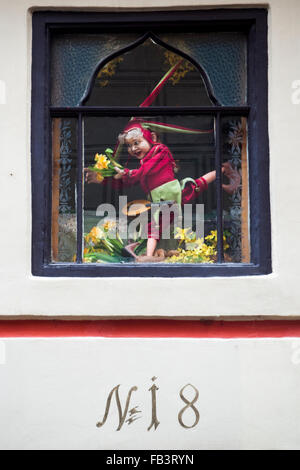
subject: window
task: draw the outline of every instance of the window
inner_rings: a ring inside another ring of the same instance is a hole
[[[229,276],[270,273],[271,264],[268,164],[267,101],[267,15],[265,10],[244,10],[103,14],[91,14],[38,12],[33,15],[32,173],[33,242],[32,247],[33,274],[51,276],[156,276],[160,277]],[[135,150],[140,141],[145,149]]]

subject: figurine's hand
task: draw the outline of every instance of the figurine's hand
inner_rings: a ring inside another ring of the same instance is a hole
[[[239,172],[234,168],[233,168],[229,162],[225,162],[222,166],[222,171],[224,175],[228,178],[230,183],[228,184],[223,184],[222,186],[224,190],[228,193],[232,195],[235,191],[236,192],[240,185],[241,179]]]
[[[224,162],[222,165],[222,171],[228,178],[231,175],[234,170],[234,169],[229,162]]]
[[[114,175],[114,179],[121,179],[125,173],[124,170],[121,169],[115,166],[114,168],[117,173],[118,174]]]
[[[84,168],[84,179],[87,184],[95,183],[96,184],[101,184],[101,181],[97,178],[98,174],[96,172],[92,171],[87,168]]]

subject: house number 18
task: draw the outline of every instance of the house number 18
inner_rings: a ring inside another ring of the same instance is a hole
[[[115,396],[119,420],[117,431],[120,431],[125,422],[129,425],[140,418],[141,411],[139,409],[138,405],[130,409],[130,404],[132,393],[136,391],[139,387],[135,386],[131,387],[127,395],[124,410],[121,404],[119,393],[119,389],[120,385],[116,385],[110,392],[107,399],[103,419],[96,424],[98,428],[102,427],[105,423],[108,417],[113,396]],[[186,405],[178,412],[178,422],[183,428],[188,429],[194,428],[198,423],[201,415],[195,405],[199,397],[199,392],[195,386],[191,384],[187,384],[182,387],[179,393],[180,398]],[[152,427],[156,430],[160,423],[157,416],[157,392],[160,388],[155,383],[148,389],[151,394],[152,417],[151,422],[147,429],[149,432]],[[185,422],[184,415],[190,409],[194,415],[194,419],[191,425]],[[194,393],[193,399],[186,399],[185,392],[188,388],[192,389]],[[152,381],[155,382],[156,377],[152,377]]]

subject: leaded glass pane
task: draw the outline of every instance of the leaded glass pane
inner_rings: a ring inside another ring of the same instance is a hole
[[[227,249],[225,252],[225,261],[239,263],[250,263],[250,238],[249,215],[249,194],[248,171],[247,125],[247,118],[236,116],[229,116],[222,119],[223,160],[223,162],[228,162],[233,170],[227,170],[227,177],[223,176],[223,183],[225,186],[223,192],[223,220],[224,232],[227,238]]]
[[[100,62],[111,54],[115,53],[132,44],[140,37],[136,34],[65,34],[57,35],[52,39],[51,56],[51,105],[56,106],[77,106],[87,94],[92,76]],[[206,73],[216,99],[223,105],[242,105],[246,103],[247,85],[247,37],[242,33],[217,32],[213,33],[168,33],[159,35],[160,39],[191,57],[201,66]],[[139,105],[145,95],[142,90],[143,86],[149,90],[155,81],[156,73],[161,79],[163,70],[174,60],[173,54],[157,45],[149,39],[142,47],[133,50],[126,55],[119,56],[115,59],[101,71],[95,81],[95,95],[90,99],[89,104],[100,105],[99,100],[105,105],[121,105],[123,99],[125,104],[134,105]],[[182,105],[182,94],[184,86],[194,90],[197,85],[196,97],[201,85],[199,75],[186,61],[180,71],[181,77],[175,87],[171,80],[168,89],[170,96],[167,100],[160,97],[156,104],[167,105],[169,101],[175,105]],[[204,92],[199,103],[197,98],[193,105],[208,105],[212,103],[206,96],[207,103],[204,103]],[[113,91],[115,86],[122,90],[121,94]],[[186,89],[184,94],[190,93]]]
[[[75,261],[76,251],[77,229],[76,198],[76,166],[77,150],[76,146],[77,136],[77,127],[75,119],[58,119],[53,119],[52,130],[52,251],[52,262],[70,262]]]
[[[52,41],[51,48],[51,104],[54,106],[78,106],[88,88],[88,85],[94,71],[101,60],[135,41],[139,37],[135,34],[56,34]]]
[[[246,34],[238,32],[210,32],[200,33],[196,32],[194,33],[178,33],[174,34],[168,33],[158,35],[165,43],[175,47],[188,55],[199,63],[205,71],[211,83],[214,94],[221,105],[230,106],[244,105],[247,101],[247,38]]]

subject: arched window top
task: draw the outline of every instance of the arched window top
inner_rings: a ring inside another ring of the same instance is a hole
[[[89,86],[81,104],[92,106],[147,106],[152,103],[157,106],[210,106],[218,103],[212,92],[212,87],[206,74],[196,62],[189,60],[186,54],[182,55],[175,48],[165,48],[163,42],[150,33],[128,47],[100,62],[93,74]]]
[[[137,33],[101,34],[58,34],[53,38],[51,48],[51,105],[56,106],[77,106],[81,104],[97,104],[100,98],[103,105],[112,105],[123,106],[116,94],[111,92],[116,85],[122,89],[121,101],[127,101],[127,105],[134,106],[134,95],[137,106],[147,93],[161,78],[174,58],[174,53],[185,59],[185,64],[188,71],[181,69],[186,75],[180,78],[176,85],[173,85],[175,78],[168,83],[165,93],[171,106],[188,106],[192,98],[192,105],[208,105],[218,104],[230,106],[246,105],[247,87],[247,36],[241,32],[220,32],[166,33],[155,35],[149,33],[141,38]],[[167,105],[162,94],[154,104],[158,105]],[[194,95],[195,87],[198,88],[197,103]],[[192,90],[189,97],[186,92],[188,87]],[[178,91],[185,90],[184,95]],[[137,64],[133,58],[137,57]]]

